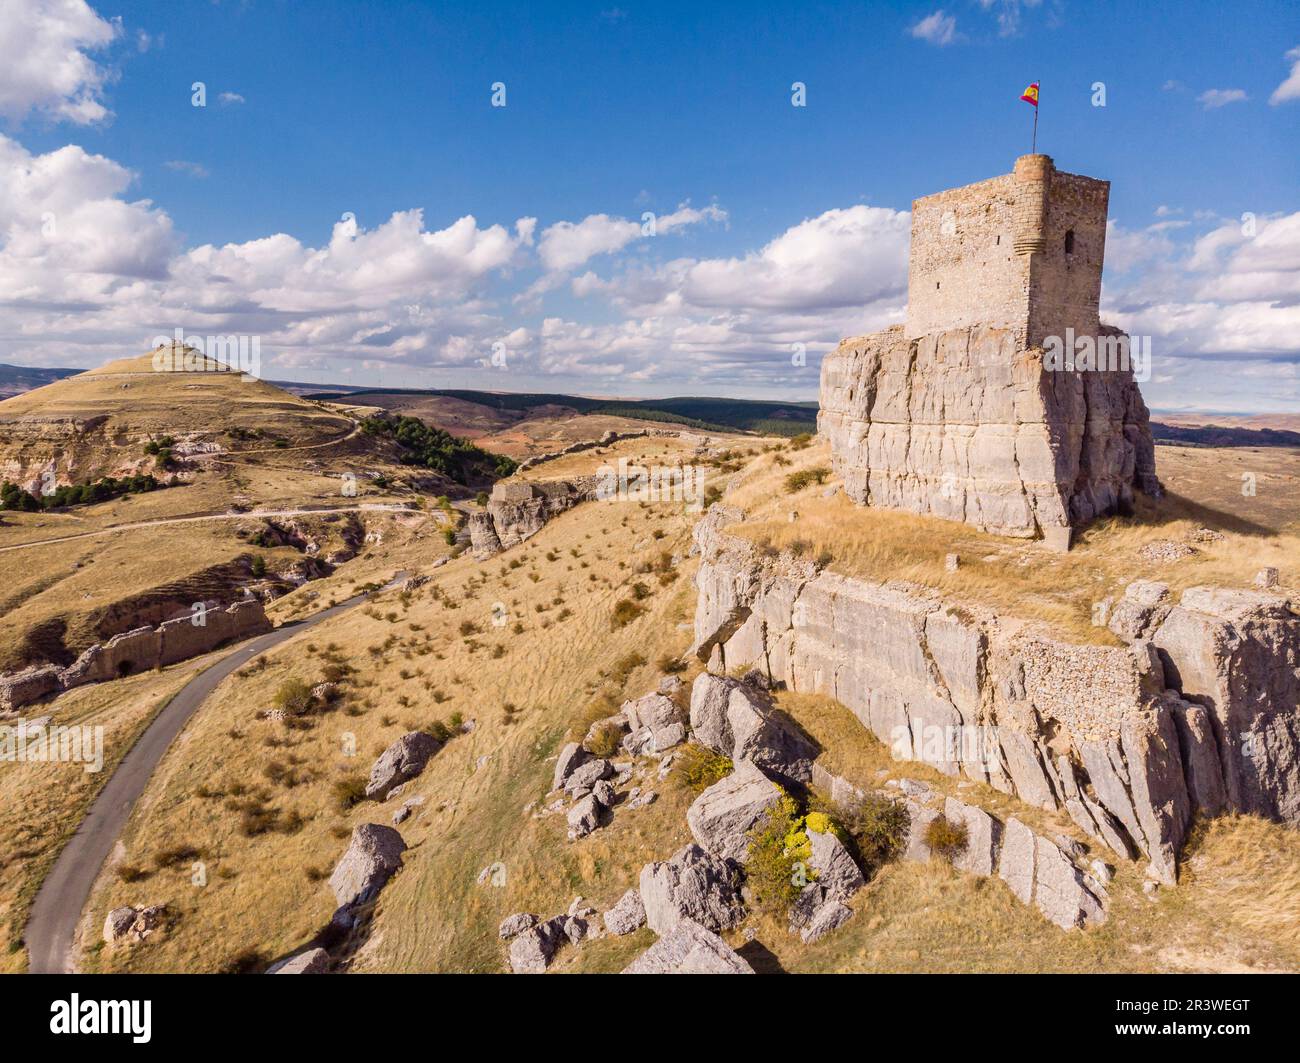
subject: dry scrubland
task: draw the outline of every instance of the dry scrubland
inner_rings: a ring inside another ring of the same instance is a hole
[[[335,904],[325,880],[358,822],[387,823],[400,800],[341,805],[385,746],[407,730],[472,719],[474,730],[451,740],[403,795],[425,801],[400,829],[409,846],[403,869],[384,890],[373,921],[345,950],[352,971],[505,970],[496,924],[511,911],[560,912],[577,893],[603,908],[615,902],[649,859],[665,858],[688,839],[684,810],[695,795],[677,770],[658,786],[661,799],[644,810],[618,809],[611,824],[576,843],[567,842],[563,816],[534,817],[524,809],[547,790],[559,744],[658,681],[660,658],[679,657],[691,640],[693,558],[671,567],[662,559],[686,552],[693,518],[676,505],[593,502],[561,515],[525,544],[480,564],[465,556],[430,572],[430,582],[409,593],[390,592],[272,652],[219,689],[161,764],[86,912],[83,965],[90,970],[215,970],[254,967],[301,948],[325,925]],[[1002,883],[959,875],[943,865],[890,864],[853,900],[860,916],[820,943],[805,947],[772,920],[754,915],[757,942],[728,935],[757,969],[801,971],[1011,971],[1295,970],[1300,959],[1300,835],[1270,824],[1237,817],[1199,828],[1189,848],[1180,886],[1148,901],[1137,865],[1122,866],[1111,890],[1110,922],[1098,930],[1063,934],[1014,899]],[[779,704],[825,747],[829,767],[859,782],[876,782],[881,772],[921,779],[1047,829],[1078,837],[1069,821],[911,764],[897,764],[846,710],[825,698],[784,693]],[[775,485],[792,471],[824,461],[818,448],[754,440],[719,461],[710,483],[736,482],[728,501],[772,513],[771,536],[786,529],[805,536],[818,506],[837,506],[812,487],[792,501]],[[321,680],[341,663],[353,669],[334,708],[291,724],[260,718],[285,679]],[[316,605],[345,596],[362,577],[427,567],[429,537],[378,544],[335,576]],[[175,924],[143,945],[106,949],[97,945],[104,914],[117,904],[171,904]],[[560,950],[553,971],[617,971],[654,938],[644,931]],[[1015,557],[1032,548],[943,525],[918,542],[914,526],[940,523],[907,516],[889,530],[917,551],[955,538]],[[1025,566],[1010,569],[1026,602],[1061,580]],[[647,445],[615,447],[616,454],[689,460],[689,452]],[[564,461],[563,475],[590,472],[610,455],[593,452]],[[475,884],[480,870],[500,860],[507,870],[503,889]],[[624,627],[611,623],[617,602],[635,600],[645,611]],[[853,557],[842,532],[828,543],[838,565]],[[1138,526],[1108,533],[1175,538],[1168,523],[1155,534]],[[195,859],[207,865],[207,885],[190,884]],[[497,601],[510,612],[505,627],[491,624]],[[1078,606],[1069,594],[1053,606],[1069,617]],[[835,519],[895,517],[848,509]],[[1214,457],[1193,452],[1188,476]],[[1180,480],[1172,459],[1163,470],[1174,491]],[[1178,567],[1227,564],[1217,559],[1181,561]],[[346,733],[356,735],[356,756],[343,752]],[[783,522],[790,507],[802,513],[793,527]],[[302,610],[294,595],[280,609]],[[1071,594],[1093,593],[1090,579]]]
[[[1008,614],[1044,620],[1066,639],[1119,645],[1108,630],[1091,626],[1091,605],[1139,577],[1166,582],[1175,593],[1200,583],[1248,587],[1261,567],[1278,567],[1284,591],[1300,593],[1300,452],[1278,448],[1238,450],[1157,447],[1157,467],[1168,495],[1158,504],[1140,495],[1137,515],[1100,521],[1077,534],[1069,554],[1051,553],[1040,544],[990,535],[959,524],[922,516],[856,506],[840,492],[829,498],[815,481],[791,493],[785,479],[805,469],[825,474],[824,485],[837,485],[825,443],[790,452],[779,447],[748,466],[729,500],[745,510],[747,519],[733,530],[759,544],[823,558],[835,572],[877,580],[902,579],[930,586],[960,602],[979,603]],[[1160,539],[1192,545],[1198,553],[1176,561],[1151,563],[1138,552]],[[1255,474],[1255,496],[1242,496],[1243,472]],[[961,565],[956,573],[946,571],[945,558],[957,552]],[[1223,536],[1207,542],[1194,534],[1203,527]]]

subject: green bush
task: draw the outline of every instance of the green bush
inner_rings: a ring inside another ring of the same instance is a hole
[[[716,753],[703,746],[692,743],[686,747],[679,760],[683,781],[691,788],[700,792],[731,774],[734,768],[733,761],[724,755]]]
[[[906,845],[910,826],[910,818],[905,806],[883,795],[869,793],[840,807],[839,818],[856,847],[867,874],[871,875],[883,865],[900,854]]]
[[[926,845],[950,864],[966,850],[968,843],[968,830],[964,823],[955,823],[940,815],[930,823],[926,830],[925,839]]]
[[[276,708],[292,716],[303,716],[311,710],[313,702],[311,688],[302,680],[295,677],[283,681],[274,695],[273,702]]]
[[[795,493],[813,484],[821,485],[830,474],[831,470],[825,466],[816,466],[787,475],[784,482],[786,493]]]
[[[612,757],[619,752],[623,736],[621,728],[612,723],[606,723],[598,726],[584,741],[583,745],[587,752],[597,757],[606,758]]]
[[[807,857],[789,846],[790,838],[801,834],[798,807],[792,798],[784,795],[766,815],[764,820],[750,832],[746,878],[755,909],[765,914],[777,916],[784,914],[794,902],[802,888],[810,879],[809,874],[797,865]]]

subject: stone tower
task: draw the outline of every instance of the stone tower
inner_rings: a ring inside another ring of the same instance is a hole
[[[1105,514],[1132,510],[1134,488],[1158,494],[1148,412],[1127,361],[1127,337],[1098,320],[1109,182],[1056,170],[1048,155],[1021,156],[1011,173],[914,201],[906,325],[844,342],[822,362],[820,425],[848,494],[862,504],[897,508],[958,520],[998,534],[1043,538],[1056,548],[1068,548],[1072,528]],[[1044,346],[1071,336],[1099,339],[1125,354],[1122,367],[1080,369],[1044,357]]]

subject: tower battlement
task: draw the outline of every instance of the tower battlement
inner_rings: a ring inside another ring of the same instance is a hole
[[[1038,154],[1019,157],[1011,173],[920,198],[913,202],[906,335],[910,339],[955,328],[979,326],[1007,329],[1015,334],[1022,349],[1041,346],[1044,338],[1073,328],[1077,335],[1097,335],[1100,325],[1098,313],[1110,182],[1057,170],[1050,156]]]

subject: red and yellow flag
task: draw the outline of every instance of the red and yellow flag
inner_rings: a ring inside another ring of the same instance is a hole
[[[1039,103],[1039,82],[1033,82],[1025,90],[1020,99],[1031,104],[1037,108]]]

